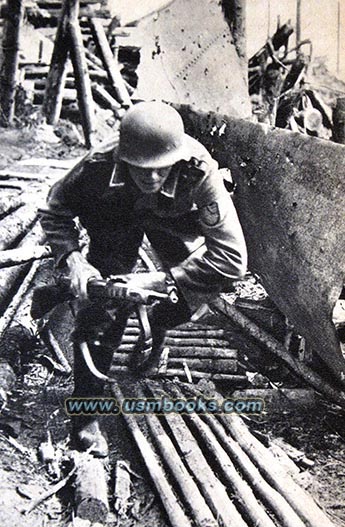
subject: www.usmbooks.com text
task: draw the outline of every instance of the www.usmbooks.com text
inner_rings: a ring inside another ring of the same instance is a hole
[[[115,398],[67,398],[65,401],[65,410],[68,415],[116,415],[121,413],[126,414],[167,414],[171,413],[186,414],[194,413],[199,414],[261,414],[264,410],[264,401],[261,399],[209,399],[201,397],[186,399],[174,399],[164,396],[160,398],[124,398],[120,405]]]

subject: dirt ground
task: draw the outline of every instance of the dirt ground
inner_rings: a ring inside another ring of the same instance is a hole
[[[30,499],[41,495],[60,478],[61,474],[49,472],[38,456],[38,446],[47,439],[46,429],[50,430],[54,446],[63,454],[69,439],[69,421],[64,411],[63,400],[72,390],[72,378],[54,374],[43,356],[49,354],[35,338],[29,334],[26,364],[18,378],[0,418],[0,525],[4,527],[66,527],[73,519],[72,493],[68,485],[48,499],[28,514],[22,514],[29,507]],[[315,396],[309,405],[308,400],[292,402],[267,403],[265,413],[259,417],[247,419],[252,431],[265,441],[276,438],[283,438],[286,443],[303,452],[308,461],[306,466],[300,466],[298,480],[329,515],[337,526],[345,525],[345,426],[344,413],[332,405]],[[163,509],[149,481],[149,477],[132,438],[120,416],[104,418],[104,425],[107,430],[111,451],[108,467],[111,511],[106,525],[110,527],[164,527],[169,525]],[[56,138],[51,129],[41,124],[17,129],[0,130],[0,169],[9,166],[14,162],[27,157],[37,157],[66,158],[80,156],[85,151],[73,130],[62,138]],[[114,466],[117,459],[129,460],[133,471],[132,507],[127,519],[118,520],[114,511]],[[240,349],[245,349],[245,357],[253,360],[254,366],[259,371],[258,349],[251,358],[252,343],[239,335],[233,335],[232,339]],[[274,379],[275,387],[285,386],[300,387],[299,383],[277,367]],[[227,396],[232,390],[230,386],[219,387]],[[132,387],[127,378],[125,382],[127,390]]]

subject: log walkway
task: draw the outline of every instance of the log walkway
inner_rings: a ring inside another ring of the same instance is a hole
[[[298,485],[263,444],[256,439],[240,416],[208,413],[169,413],[159,414],[150,412],[144,415],[126,413],[122,414],[134,441],[138,447],[171,525],[175,527],[187,526],[214,527],[218,525],[245,527],[320,527],[332,527],[332,522],[305,491]],[[110,385],[112,392],[119,405],[124,397],[158,399],[163,398],[188,400],[207,396],[197,390],[196,383],[201,379],[225,382],[228,388],[244,382],[246,378],[238,366],[238,351],[230,345],[223,329],[205,324],[186,324],[168,332],[165,344],[161,371],[156,372],[154,377],[131,383],[131,392],[127,394],[128,362],[139,333],[138,321],[132,316],[129,321],[120,347],[114,355],[112,374],[117,376],[119,383]],[[65,174],[67,169],[75,164],[75,160],[69,161],[34,159],[18,162],[8,170],[1,170],[0,181],[23,184],[22,188],[10,192],[5,188],[0,191],[3,196],[0,220],[0,229],[4,232],[2,253],[11,252],[33,245],[44,245],[44,239],[35,217],[38,205],[43,202],[50,185]],[[4,284],[0,300],[1,313],[0,324],[1,336],[9,327],[28,298],[34,278],[40,271],[41,263],[29,259],[0,270],[0,282]],[[106,489],[102,490],[102,499],[98,497],[92,509],[92,515],[97,511],[105,522],[108,505],[103,503]],[[83,469],[94,473],[96,467],[86,464]],[[214,391],[212,397],[218,400],[221,396]],[[97,465],[102,481],[102,468]]]

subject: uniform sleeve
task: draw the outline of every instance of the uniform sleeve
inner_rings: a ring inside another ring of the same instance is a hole
[[[79,239],[79,232],[76,226],[74,219],[78,215],[80,206],[80,192],[82,187],[80,182],[84,167],[86,158],[85,158],[62,179],[53,185],[49,192],[46,204],[46,206],[39,211],[41,224],[56,260],[57,265],[62,264],[65,258],[74,250],[80,250]]]
[[[199,220],[202,233],[205,238],[205,245],[200,249],[191,255],[179,265],[171,269],[171,273],[186,299],[192,309],[196,309],[201,304],[206,302],[235,280],[243,279],[247,266],[247,251],[243,233],[238,216],[231,198],[224,186],[222,178],[214,165],[206,174],[195,192],[195,201],[199,211]]]

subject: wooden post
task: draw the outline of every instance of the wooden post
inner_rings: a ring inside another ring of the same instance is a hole
[[[70,41],[70,51],[74,72],[78,99],[86,145],[89,149],[93,145],[95,132],[94,121],[94,104],[92,96],[91,85],[85,55],[82,35],[78,19],[79,7],[79,0],[69,0],[69,15],[68,26]]]
[[[6,13],[2,46],[3,52],[3,60],[0,75],[0,104],[1,108],[0,117],[0,126],[6,126],[11,125],[14,115],[16,83],[16,78],[19,56],[19,46],[20,30],[24,14],[24,0],[8,0],[6,7]]]
[[[301,14],[302,0],[297,0],[296,11],[296,46],[300,46],[299,45],[301,41]],[[301,51],[297,50],[297,54],[300,54],[300,52]]]
[[[66,74],[66,68],[68,55],[69,43],[67,28],[67,12],[68,0],[64,0],[61,18],[58,25],[52,57],[46,85],[44,100],[42,110],[48,124],[56,125],[59,119],[61,111]]]
[[[89,21],[94,37],[95,42],[103,62],[104,67],[108,74],[109,79],[114,87],[119,102],[125,107],[131,107],[132,103],[123,79],[118,68],[118,66],[115,62],[113,55],[102,24],[100,20],[95,18],[90,18]]]
[[[334,141],[341,144],[345,144],[345,96],[337,99],[336,107],[333,111],[334,138]]]

